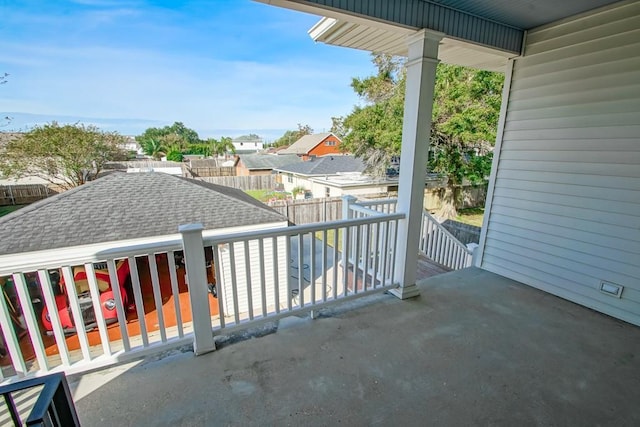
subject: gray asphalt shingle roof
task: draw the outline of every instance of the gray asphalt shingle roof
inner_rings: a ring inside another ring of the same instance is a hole
[[[242,155],[239,160],[244,164],[247,169],[272,169],[296,163],[302,162],[302,159],[298,156],[294,154],[288,155],[260,154],[252,154],[248,155]]]
[[[33,204],[0,218],[0,255],[58,248],[104,242],[165,235],[178,233],[178,225],[201,222],[206,230],[286,221],[285,217],[240,190],[166,174],[165,173],[114,173],[89,183]]]
[[[327,155],[329,156],[316,157],[309,161],[277,168],[278,171],[293,173],[303,175],[333,175],[338,173],[359,172],[363,172],[366,166],[361,159],[346,155]]]
[[[310,151],[325,139],[333,134],[330,133],[319,133],[317,134],[305,135],[299,139],[289,147],[279,152],[279,154],[300,154],[298,155],[306,154]]]

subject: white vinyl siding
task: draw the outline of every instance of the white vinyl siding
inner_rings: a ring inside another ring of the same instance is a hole
[[[514,61],[512,76],[496,174],[493,178],[489,217],[485,233],[481,267],[635,324],[640,324],[640,2],[622,2],[616,5],[529,32],[524,56]],[[599,291],[601,280],[625,286],[621,298],[614,298]]]
[[[249,311],[249,304],[247,284],[250,283],[253,312],[253,316],[262,316],[262,277],[264,277],[264,287],[267,313],[276,311],[275,296],[277,290],[279,297],[279,304],[280,308],[287,306],[287,298],[289,287],[289,265],[291,257],[288,250],[285,237],[276,237],[276,253],[275,259],[273,247],[274,238],[264,238],[263,243],[263,257],[264,263],[261,262],[259,244],[259,240],[253,240],[248,243],[248,271],[246,260],[244,243],[234,243],[234,257],[233,262],[230,256],[229,244],[220,248],[221,276],[223,283],[219,288],[221,292],[218,296],[223,302],[223,308],[227,316],[235,314],[233,301],[232,276],[232,269],[234,270],[237,286],[238,313],[247,315]],[[278,280],[274,280],[276,271]]]

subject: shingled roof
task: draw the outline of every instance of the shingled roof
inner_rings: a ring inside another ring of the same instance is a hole
[[[328,137],[332,135],[332,133],[316,133],[318,134],[305,135],[303,136],[287,148],[278,152],[279,155],[286,154],[295,154],[302,155],[307,154],[315,147],[322,142]]]
[[[362,160],[348,155],[328,155],[326,156],[318,157],[306,162],[288,165],[278,168],[278,171],[310,176],[327,175],[334,175],[339,173],[360,172],[364,172],[365,166]]]
[[[113,241],[176,234],[179,225],[191,223],[202,223],[206,230],[286,221],[285,217],[240,190],[166,174],[150,172],[146,173],[114,173],[81,186],[33,204],[0,218],[0,255],[58,248]]]
[[[302,159],[295,154],[289,155],[259,154],[249,154],[240,156],[240,160],[248,170],[253,170],[272,169],[291,164],[302,162]]]

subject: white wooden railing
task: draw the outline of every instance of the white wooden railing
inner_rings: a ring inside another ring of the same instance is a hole
[[[123,244],[93,245],[80,248],[45,251],[0,257],[0,276],[3,280],[0,302],[0,327],[3,339],[2,346],[7,355],[2,359],[1,379],[8,382],[27,376],[37,376],[52,372],[64,371],[70,373],[91,369],[155,351],[164,346],[172,346],[190,342],[191,324],[183,321],[180,306],[179,271],[174,260],[182,249],[181,239],[139,245]],[[130,283],[120,283],[117,266],[128,263]],[[170,278],[164,289],[160,290],[159,269]],[[109,276],[111,293],[101,291],[105,276]],[[169,314],[176,320],[168,326],[164,314]],[[143,274],[149,284],[143,289],[140,278]],[[79,295],[77,288],[82,285],[89,290]],[[57,277],[63,278],[64,286],[56,285]],[[85,272],[85,279],[77,279]],[[45,327],[45,318],[51,323]]]
[[[8,354],[0,360],[0,381],[11,382],[19,378],[61,371],[72,373],[104,366],[179,345],[193,343],[196,355],[215,348],[213,334],[316,309],[342,301],[394,288],[397,246],[396,230],[405,213],[396,213],[396,200],[356,201],[345,197],[343,220],[338,221],[203,237],[201,228],[185,226],[176,237],[151,239],[144,242],[122,242],[13,255],[0,256],[0,276],[3,294],[0,298],[0,327],[3,341],[0,345]],[[454,269],[469,266],[471,253],[429,215],[424,213],[420,249],[430,258]],[[64,293],[53,279],[57,276],[64,280]],[[127,267],[126,277],[118,275],[123,265]],[[111,284],[105,292],[105,281]]]
[[[468,267],[472,265],[472,251],[468,249],[465,245],[458,240],[447,230],[431,215],[426,211],[424,211],[421,226],[421,238],[419,246],[420,251],[425,254],[428,258],[453,270],[455,270]]]
[[[438,220],[431,215],[425,210],[423,214],[420,233],[421,237],[419,246],[419,250],[428,258],[453,270],[464,268],[468,267],[472,265],[472,252],[445,228],[441,224]],[[374,215],[378,212],[389,213],[396,212],[397,204],[397,199],[362,200],[356,201],[356,199],[351,197],[347,197],[342,200],[349,208],[350,214],[344,214],[351,218],[359,218]]]
[[[3,296],[0,300],[0,324],[3,340],[0,346],[8,351],[0,370],[0,381],[11,382],[20,378],[62,371],[70,373],[93,369],[183,344],[193,343],[197,355],[214,348],[212,331],[244,327],[260,322],[315,309],[349,299],[392,288],[396,248],[394,231],[403,214],[378,214],[372,217],[205,237],[197,227],[184,227],[181,238],[137,244],[122,242],[13,255],[0,256],[0,278],[9,283],[2,283]],[[378,251],[345,245],[352,236],[370,236]],[[363,270],[341,261],[343,255],[367,260],[367,268]],[[118,273],[125,263],[128,268],[126,287]],[[57,275],[64,279],[64,291],[51,279]],[[109,299],[105,298],[104,281],[110,282]],[[49,326],[43,325],[47,313]]]
[[[254,232],[233,234],[204,239],[204,244],[214,247],[214,264],[219,266],[216,270],[216,280],[219,316],[213,319],[213,330],[241,327],[319,308],[345,300],[394,288],[392,266],[395,261],[395,236],[390,234],[390,230],[395,230],[398,220],[405,218],[401,213],[365,218],[306,225]],[[358,248],[346,244],[353,235],[368,235],[385,247],[385,251],[368,256],[370,264],[366,274],[341,259],[362,256]]]

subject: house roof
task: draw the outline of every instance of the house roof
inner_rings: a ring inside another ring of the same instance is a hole
[[[348,155],[329,155],[327,156],[317,157],[305,162],[284,166],[276,169],[280,171],[302,175],[334,175],[339,173],[358,172],[360,173],[364,171],[365,165],[361,159]]]
[[[249,154],[240,156],[240,160],[248,170],[267,169],[273,169],[288,165],[302,162],[301,158],[294,154],[286,155],[262,154]]]
[[[279,154],[296,154],[300,155],[309,153],[311,150],[323,141],[328,137],[334,134],[330,133],[316,133],[318,134],[306,135],[302,137],[289,147],[285,149],[280,151]]]
[[[191,223],[202,223],[206,230],[286,221],[285,217],[240,190],[166,174],[149,172],[151,173],[115,173],[38,202],[0,218],[0,255],[66,247],[113,241],[177,234],[179,225]]]

